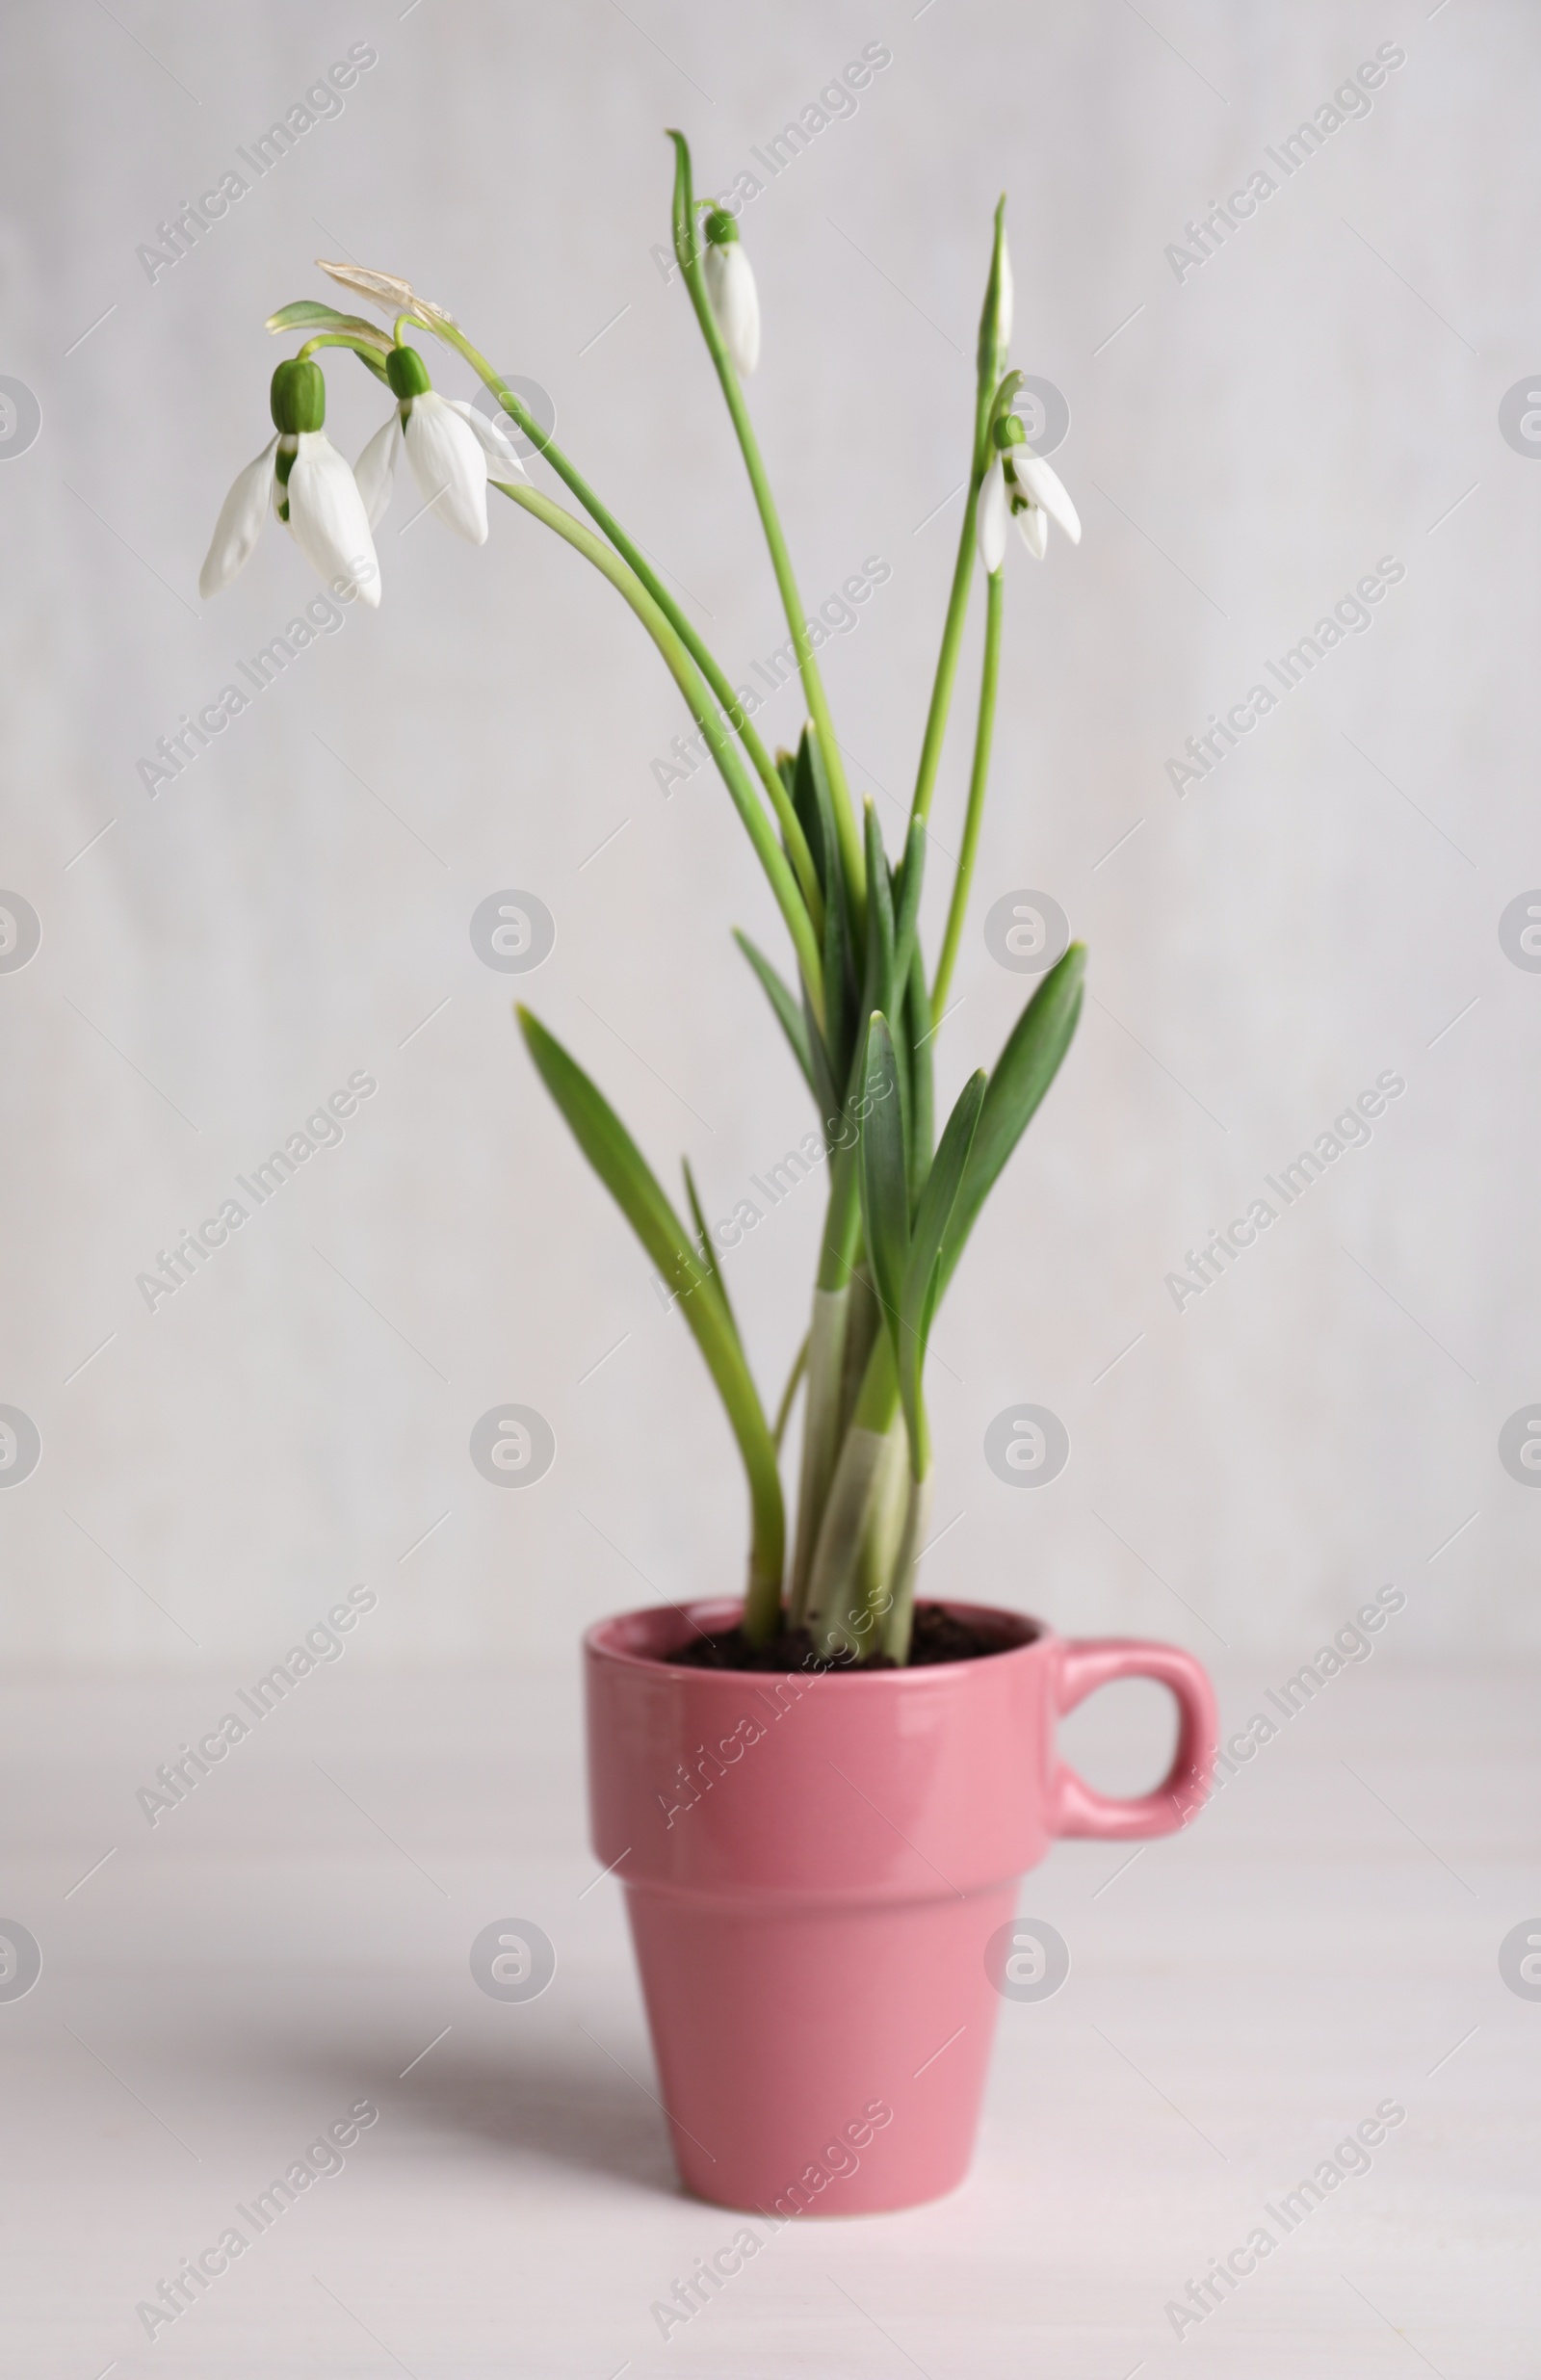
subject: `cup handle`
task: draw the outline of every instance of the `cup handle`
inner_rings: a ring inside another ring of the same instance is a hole
[[[1091,1788],[1065,1763],[1057,1761],[1051,1801],[1053,1833],[1058,1836],[1127,1840],[1156,1837],[1179,1830],[1205,1800],[1217,1746],[1217,1712],[1213,1688],[1204,1668],[1192,1656],[1175,1646],[1150,1641],[1113,1638],[1065,1642],[1061,1648],[1057,1689],[1057,1711],[1063,1716],[1103,1685],[1127,1677],[1150,1678],[1167,1687],[1177,1700],[1180,1719],[1178,1740],[1168,1774],[1153,1792],[1134,1800],[1107,1796]]]

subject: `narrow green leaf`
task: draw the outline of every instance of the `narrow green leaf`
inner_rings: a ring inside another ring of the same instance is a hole
[[[819,1098],[810,1051],[809,1027],[804,1013],[792,991],[771,964],[743,931],[734,928],[734,938],[758,979],[779,1022],[811,1092]]]
[[[896,879],[895,953],[895,980],[901,989],[906,985],[916,940],[920,900],[924,878],[927,834],[926,821],[916,817],[911,823],[901,871]]]
[[[1085,948],[1073,943],[1032,996],[1005,1045],[989,1082],[964,1178],[942,1246],[939,1289],[946,1288],[979,1211],[1054,1079],[1073,1037],[1083,1003]]]
[[[703,1268],[709,1278],[709,1286],[720,1299],[724,1315],[735,1338],[742,1349],[742,1341],[727,1291],[725,1280],[716,1258],[709,1230],[699,1199],[692,1172],[688,1159],[682,1157],[682,1167],[688,1198],[695,1227]]]
[[[924,1189],[914,1221],[902,1285],[896,1347],[899,1383],[910,1440],[912,1474],[919,1480],[929,1473],[929,1444],[923,1394],[924,1366],[940,1283],[939,1256],[946,1229],[961,1186],[986,1091],[987,1078],[981,1069],[969,1080],[949,1118]]]
[[[871,1269],[896,1353],[900,1352],[901,1311],[909,1241],[907,1183],[896,1058],[887,1020],[878,1012],[870,1018],[861,1088],[869,1112],[860,1121],[860,1174],[863,1218]]]
[[[853,960],[849,935],[844,895],[836,890],[826,902],[824,939],[825,1041],[836,1095],[836,1108],[843,1106],[850,1089],[852,1073],[864,1035]]]
[[[913,1223],[905,1276],[904,1310],[907,1317],[921,1312],[921,1297],[936,1265],[950,1219],[964,1180],[986,1096],[989,1078],[981,1068],[969,1079],[953,1109],[930,1167]]]
[[[895,925],[891,876],[873,801],[869,796],[864,802],[863,820],[867,881],[866,962],[862,1007],[866,1012],[879,1011],[887,1018],[895,1013]]]
[[[679,1294],[682,1311],[718,1390],[744,1464],[752,1509],[752,1542],[744,1627],[754,1640],[761,1641],[777,1626],[784,1553],[785,1516],[773,1440],[721,1292],[690,1243],[688,1234],[640,1150],[592,1081],[536,1019],[521,1006],[516,1012],[522,1033],[544,1083],[589,1163],[615,1200],[667,1285]]]
[[[822,889],[828,898],[830,887],[830,852],[833,848],[838,867],[838,849],[834,838],[832,813],[820,798],[823,776],[815,777],[809,726],[804,726],[796,756],[777,752],[777,767],[781,770],[814,861]]]
[[[917,942],[912,949],[905,1013],[909,1047],[910,1117],[908,1137],[911,1210],[916,1206],[931,1161],[933,1146],[933,1064],[934,1033],[923,955]]]
[[[824,899],[823,953],[825,1012],[823,1036],[833,1099],[828,1098],[823,1081],[816,1086],[823,1120],[837,1115],[846,1101],[849,1076],[856,1044],[858,1011],[838,838],[827,785],[812,726],[804,725],[794,766],[793,801],[809,848]],[[817,1019],[810,1018],[810,1050],[819,1073],[815,1042],[819,1031]]]
[[[900,990],[896,995],[895,1008],[889,1018],[891,1037],[894,1046],[901,1121],[901,1143],[904,1155],[907,1187],[916,1179],[911,1105],[911,1055],[906,1020],[906,1005]],[[909,1212],[913,1214],[915,1200],[912,1189],[909,1193]]]
[[[841,853],[840,834],[833,795],[818,732],[811,722],[804,729],[804,745],[819,804],[827,821],[828,842],[840,864],[840,881],[847,905],[847,930],[858,959],[864,947],[865,906],[860,891],[853,884]]]
[[[688,1298],[700,1286],[706,1275],[672,1207],[639,1149],[598,1088],[563,1048],[528,1010],[516,1010],[520,1027],[541,1077],[593,1168],[614,1197],[668,1286]]]

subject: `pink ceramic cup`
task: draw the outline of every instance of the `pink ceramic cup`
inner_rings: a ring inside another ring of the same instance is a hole
[[[596,1625],[585,1642],[593,1850],[623,1883],[674,2153],[685,2185],[705,2200],[769,2214],[871,2212],[920,2204],[954,2187],[970,2163],[999,1996],[985,1952],[1014,1913],[1018,1881],[1061,1835],[1133,1841],[1175,1831],[1202,1802],[1215,1749],[1215,1697],[1199,1662],[1176,1647],[1136,1640],[1068,1641],[1021,1614],[953,1603],[947,1609],[998,1637],[1002,1651],[969,1661],[859,1674],[752,1673],[682,1667],[667,1658],[697,1633],[731,1627],[741,1606],[725,1600],[634,1611]],[[1173,1691],[1181,1722],[1169,1774],[1145,1797],[1121,1801],[1094,1792],[1056,1756],[1056,1720],[1100,1686],[1125,1676],[1156,1679]]]

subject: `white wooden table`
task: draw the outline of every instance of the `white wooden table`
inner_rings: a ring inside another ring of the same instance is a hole
[[[135,1792],[234,1705],[231,1678],[12,1680],[2,1697],[7,1852],[0,1913],[37,1935],[45,1963],[32,1991],[0,2006],[5,2370],[26,2380],[148,2374],[448,2375],[786,2374],[1121,2380],[1136,2372],[1393,2380],[1518,2380],[1541,2370],[1537,2094],[1541,2004],[1504,1986],[1499,1943],[1540,1909],[1535,1671],[1400,1672],[1379,1654],[1290,1722],[1183,1839],[1142,1851],[1070,1844],[1025,1884],[1022,1908],[1056,1924],[1073,1948],[1070,1980],[1041,2004],[1005,2003],[976,2171],[953,2199],[910,2214],[785,2228],[701,2311],[664,2337],[653,2309],[740,2221],[679,2195],[670,2167],[616,1883],[595,1878],[584,1837],[576,1675],[379,1677],[343,1661],[314,1675],[151,1829]],[[1098,1783],[1128,1791],[1155,1768],[1167,1721],[1155,1694],[1131,1687],[1098,1697],[1067,1733]],[[470,1941],[501,1917],[534,1919],[559,1948],[557,1980],[532,2003],[497,2003],[471,1980]],[[1385,2100],[1407,2110],[1372,2158],[1288,2234],[1266,2214]],[[261,2236],[236,2213],[360,2101],[379,2116]],[[251,2244],[150,2340],[134,2309],[235,2224]],[[1178,2341],[1166,2308],[1262,2223],[1276,2249]],[[1288,1663],[1221,1678],[1229,1725],[1244,1722]]]

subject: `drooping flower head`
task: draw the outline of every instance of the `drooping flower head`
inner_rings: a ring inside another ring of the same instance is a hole
[[[1035,559],[1043,560],[1047,547],[1049,522],[1055,522],[1074,545],[1081,541],[1081,525],[1076,509],[1057,472],[1026,443],[1026,431],[1018,415],[1007,413],[994,423],[992,434],[993,455],[980,494],[978,535],[979,548],[985,569],[992,575],[1002,567],[1006,550],[1007,521],[1014,519],[1025,543]]]
[[[504,432],[463,401],[447,400],[434,390],[419,351],[405,344],[393,347],[385,361],[386,378],[398,405],[361,454],[354,473],[371,529],[381,517],[391,494],[397,463],[404,449],[424,501],[445,524],[475,544],[484,543],[488,534],[486,501],[489,468],[499,481],[524,480],[527,474]]]
[[[337,593],[355,594],[373,609],[380,599],[379,570],[366,512],[350,466],[325,435],[326,385],[322,368],[310,360],[291,359],[278,365],[272,379],[270,404],[276,433],[260,455],[239,474],[223,504],[199,578],[199,593],[206,599],[228,585],[249,560],[271,505],[310,564]]]
[[[753,273],[743,248],[736,220],[721,207],[714,207],[706,214],[703,226],[707,243],[703,263],[704,279],[713,313],[739,377],[748,378],[758,366],[760,344],[760,313]]]

